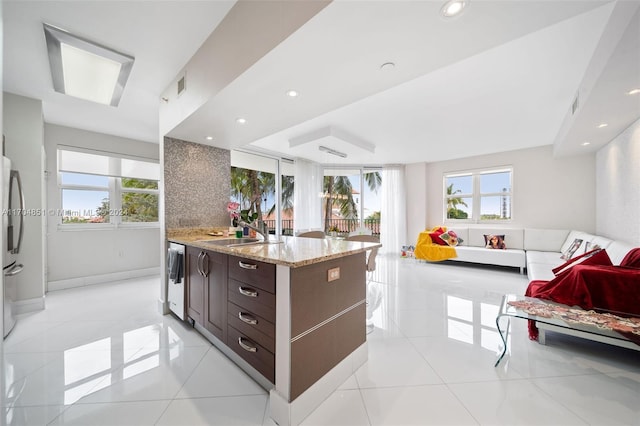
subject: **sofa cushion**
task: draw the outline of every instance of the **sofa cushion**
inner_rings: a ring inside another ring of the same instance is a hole
[[[524,249],[528,251],[529,250],[548,252],[561,252],[561,247],[566,240],[570,230],[542,229],[524,228]]]
[[[614,265],[619,265],[623,259],[634,247],[634,246],[625,242],[619,241],[613,241],[606,249],[607,252],[611,260]]]
[[[613,240],[600,236],[595,236],[590,240],[588,245],[584,245],[590,247],[585,252],[593,249],[595,245],[599,246],[601,248],[607,249],[609,245],[613,242]]]
[[[556,252],[539,251],[529,250],[526,251],[527,263],[533,263],[544,264],[549,265],[551,269],[565,262],[560,258],[560,253]]]
[[[555,276],[552,271],[552,269],[549,264],[543,263],[535,263],[527,262],[527,275],[529,280],[532,281],[536,280],[549,281],[556,277]]]
[[[464,244],[466,245],[485,248],[485,244],[484,235],[492,234],[504,235],[506,244],[509,249],[523,249],[524,232],[523,229],[509,228],[499,228],[479,227],[477,228],[469,228],[469,237],[468,244]]]

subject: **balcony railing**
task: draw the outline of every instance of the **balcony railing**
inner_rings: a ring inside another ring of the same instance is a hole
[[[336,227],[339,234],[345,235],[356,230],[360,225],[359,219],[330,219],[326,225],[325,232],[328,233],[328,228]],[[380,235],[380,219],[364,219],[363,226],[371,230],[373,235]],[[282,231],[283,235],[293,235],[293,220],[289,219],[290,220],[282,220]],[[275,220],[266,220],[264,221],[267,225],[270,233],[275,233]]]

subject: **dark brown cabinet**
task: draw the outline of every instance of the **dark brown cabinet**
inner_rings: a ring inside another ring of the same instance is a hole
[[[228,256],[228,303],[227,307],[228,319],[227,345],[269,380],[273,383],[275,379],[275,316],[276,312],[275,279],[275,265],[233,256]]]
[[[187,257],[187,314],[194,321],[202,326],[216,337],[224,342],[226,340],[227,294],[227,255],[194,247],[187,247],[186,253]]]

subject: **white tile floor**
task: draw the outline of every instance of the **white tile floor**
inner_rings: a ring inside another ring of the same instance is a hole
[[[349,425],[534,424],[539,425],[612,424],[640,425],[640,352],[549,334],[547,347],[528,340],[525,321],[513,321],[509,353],[497,369],[493,366],[500,343],[494,321],[502,293],[523,293],[528,280],[516,272],[445,264],[435,265],[380,255],[369,296],[375,330],[368,335],[370,360],[303,422],[308,425]],[[195,331],[172,317],[157,314],[159,279],[141,279],[48,293],[45,311],[24,315],[5,342],[2,389],[3,425],[75,424],[80,425],[273,425],[268,412],[268,394]]]

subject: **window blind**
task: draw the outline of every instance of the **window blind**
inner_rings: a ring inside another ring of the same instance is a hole
[[[107,155],[84,152],[62,149],[58,149],[58,168],[60,172],[65,172],[89,174],[94,175],[132,178],[160,181],[160,170],[158,162],[140,160]]]

